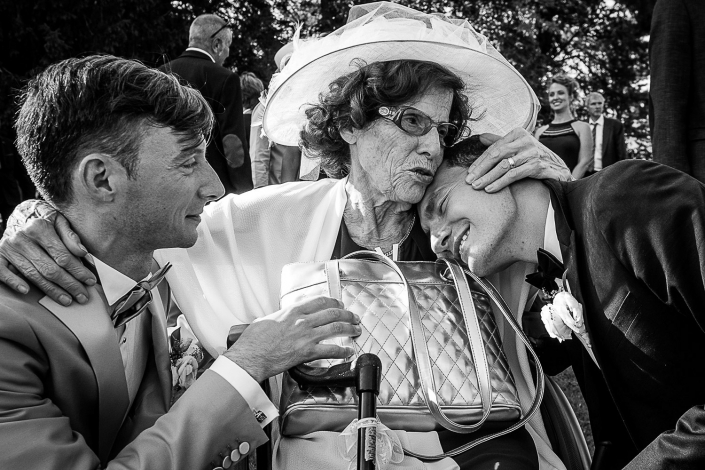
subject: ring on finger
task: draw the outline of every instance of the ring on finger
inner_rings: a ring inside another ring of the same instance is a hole
[[[507,160],[508,164],[509,164],[509,168],[512,169],[515,167],[515,162],[513,158],[511,157],[510,156]]]

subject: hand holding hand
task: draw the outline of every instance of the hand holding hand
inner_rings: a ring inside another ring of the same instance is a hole
[[[523,128],[517,128],[502,137],[491,134],[483,134],[479,137],[481,142],[490,147],[469,167],[466,182],[478,190],[483,189],[490,193],[496,192],[514,182],[525,178],[546,179],[556,179],[562,181],[568,181],[572,179],[570,171],[562,160],[554,153],[542,144]]]
[[[24,278],[30,281],[54,300],[65,306],[70,304],[72,296],[81,303],[88,301],[85,285],[94,285],[96,281],[95,277],[81,262],[79,258],[87,254],[76,233],[72,231],[66,218],[50,205],[42,201],[33,201],[18,207],[8,223],[8,228],[0,242],[0,281],[20,293],[27,293],[30,289]],[[22,211],[32,211],[30,217],[23,216]]]
[[[359,317],[351,312],[344,310],[341,301],[323,296],[307,299],[258,320],[247,327],[238,340],[224,355],[232,360],[259,382],[303,363],[326,358],[345,358],[353,354],[353,350],[332,344],[320,344],[321,341],[337,337],[358,336],[361,332]]]

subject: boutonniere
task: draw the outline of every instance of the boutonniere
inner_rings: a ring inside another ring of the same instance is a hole
[[[181,329],[177,328],[170,336],[170,358],[172,378],[172,384],[175,392],[189,388],[196,379],[198,374],[199,366],[204,357],[203,352],[197,341],[193,337],[181,338]]]
[[[563,275],[561,279],[556,279],[560,284],[555,292],[544,299],[545,302],[550,302],[543,306],[541,310],[541,318],[546,329],[550,337],[556,338],[561,342],[571,338],[571,333],[573,333],[583,345],[596,365],[599,366],[593,352],[591,343],[585,326],[583,306],[570,292],[570,286],[566,278],[567,270]]]

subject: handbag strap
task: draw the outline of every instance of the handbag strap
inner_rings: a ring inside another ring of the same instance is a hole
[[[468,275],[483,288],[490,298],[498,307],[507,321],[534,359],[536,371],[536,391],[531,406],[525,416],[514,424],[503,430],[474,440],[464,445],[447,452],[434,456],[429,456],[415,453],[404,448],[405,454],[424,460],[439,460],[443,458],[456,456],[492,439],[508,434],[524,426],[539,410],[544,393],[544,385],[545,379],[543,370],[539,359],[530,342],[509,309],[504,300],[491,283],[473,273],[467,269],[463,269],[464,273]]]
[[[468,270],[462,269],[456,260],[441,258],[448,267],[457,290],[470,343],[472,356],[475,364],[483,415],[480,421],[474,425],[461,425],[448,418],[441,409],[438,403],[428,350],[419,313],[410,286],[396,263],[387,257],[371,251],[359,251],[347,255],[344,259],[370,259],[380,261],[394,270],[402,281],[407,291],[408,297],[412,346],[415,356],[423,396],[432,415],[441,426],[455,432],[468,433],[478,429],[487,418],[491,410],[491,390],[488,364],[479,325],[466,274],[479,284],[500,310],[507,321],[534,359],[536,368],[536,392],[528,412],[516,423],[501,431],[484,436],[447,452],[436,455],[422,455],[404,448],[405,454],[422,460],[437,460],[458,455],[494,438],[508,434],[522,427],[538,412],[544,393],[544,375],[539,359],[526,336],[503,299],[492,284]],[[338,274],[337,261],[335,268],[327,266],[329,281],[333,270]],[[468,308],[472,311],[473,315],[468,315]]]

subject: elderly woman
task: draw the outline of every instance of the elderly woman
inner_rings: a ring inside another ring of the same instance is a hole
[[[202,345],[214,356],[224,350],[227,333],[233,324],[247,324],[277,309],[281,268],[288,263],[330,260],[361,249],[377,249],[399,260],[429,260],[436,259],[415,215],[415,204],[420,201],[443,158],[443,150],[467,135],[469,128],[489,143],[506,134],[484,154],[470,179],[480,176],[500,158],[503,163],[473,184],[483,188],[490,180],[526,176],[566,175],[563,168],[521,128],[533,127],[538,101],[521,76],[466,22],[447,20],[393,4],[354,6],[347,27],[318,41],[301,44],[270,90],[263,126],[271,139],[286,145],[298,144],[334,179],[269,187],[238,196],[229,196],[206,207],[199,229],[199,240],[193,248],[165,250],[155,254],[158,262],[174,264],[168,278],[179,306]],[[452,459],[424,463],[406,456],[397,468],[441,469],[468,468],[565,468],[551,451],[539,417],[530,426],[485,443]],[[337,433],[321,431],[293,438],[275,435],[274,468],[349,468],[338,447]],[[495,430],[489,425],[473,435],[456,435],[446,431],[423,433],[395,430],[405,448],[424,454],[438,454]],[[523,287],[523,275],[532,268],[520,264],[493,280],[515,312],[522,312],[529,291]],[[532,387],[524,349],[511,346],[510,361],[523,403],[530,402]],[[17,252],[36,253],[35,246],[11,249],[20,241],[15,237],[0,244],[0,253],[21,268],[26,262],[12,255]],[[60,230],[74,254],[83,254],[67,229]],[[0,277],[17,288],[22,281],[0,269]],[[43,244],[49,252],[56,253],[56,238]],[[84,279],[79,267],[69,269]]]

